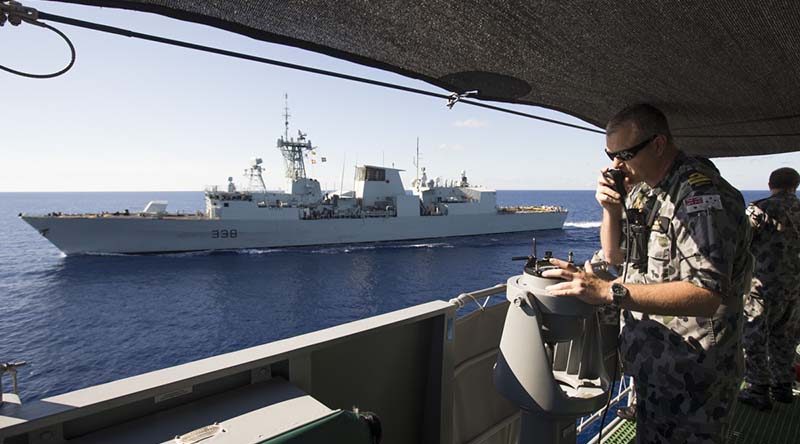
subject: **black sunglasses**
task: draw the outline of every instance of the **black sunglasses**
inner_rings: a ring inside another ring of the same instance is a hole
[[[622,161],[628,161],[634,158],[637,154],[637,153],[643,149],[650,143],[659,136],[656,134],[645,140],[637,144],[630,148],[623,150],[615,152],[611,152],[606,149],[605,152],[611,161],[618,159]]]

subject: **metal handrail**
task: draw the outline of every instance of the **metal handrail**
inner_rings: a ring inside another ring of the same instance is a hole
[[[623,420],[615,415],[614,417],[602,430],[602,436],[606,437],[611,436],[612,433]],[[593,436],[586,444],[599,444],[599,440],[600,434],[598,433]],[[603,442],[606,442],[607,438],[603,438]]]
[[[7,373],[11,374],[12,382],[12,386],[13,394],[19,396],[17,374],[18,368],[23,366],[28,363],[25,361],[18,361],[14,362],[8,362],[0,364],[0,406],[3,402],[3,378],[6,372]]]
[[[459,309],[464,307],[469,301],[473,301],[478,305],[480,310],[483,310],[491,297],[491,296],[506,292],[506,284],[498,284],[492,287],[466,293],[462,293],[455,298],[449,300],[450,304],[456,305]],[[482,304],[478,302],[478,298],[486,298]]]
[[[620,377],[620,390],[618,394],[608,402],[609,407],[620,401],[627,396],[628,398],[627,402],[630,404],[633,392],[632,378],[624,376]],[[577,433],[581,433],[585,429],[601,418],[605,410],[605,407],[596,411],[590,415],[581,419],[577,427]]]

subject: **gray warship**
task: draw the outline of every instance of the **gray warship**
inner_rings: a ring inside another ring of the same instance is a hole
[[[21,218],[66,255],[109,253],[131,254],[266,248],[396,241],[557,229],[561,229],[568,214],[566,209],[555,206],[497,206],[496,190],[470,185],[464,170],[457,180],[428,179],[424,166],[413,182],[411,194],[407,193],[400,174],[402,170],[385,166],[361,165],[355,168],[354,190],[323,193],[319,181],[307,175],[304,158],[317,150],[304,132],[298,130],[297,137],[289,137],[288,104],[284,111],[285,132],[275,144],[284,159],[286,191],[270,191],[265,187],[262,158],[253,158],[245,173],[248,183],[246,189],[238,190],[231,176],[226,187],[212,187],[205,189],[205,211],[194,214],[169,213],[167,201],[150,201],[141,212],[125,210],[86,214],[51,213],[42,215],[20,214]],[[415,163],[419,165],[419,147]]]

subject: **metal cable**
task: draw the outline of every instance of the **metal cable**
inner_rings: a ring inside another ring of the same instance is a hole
[[[74,45],[65,34],[53,26],[43,23],[34,21],[24,20],[24,22],[51,30],[60,36],[68,45],[71,53],[71,59],[67,66],[57,72],[46,74],[41,74],[29,73],[17,70],[1,65],[0,66],[0,70],[2,70],[17,75],[28,78],[41,79],[47,79],[57,77],[69,71],[74,65],[76,58],[76,51]]]
[[[610,385],[609,393],[605,407],[604,407],[600,425],[598,444],[602,443],[603,430],[611,400],[613,396],[614,385],[618,376],[619,368],[619,361],[621,358],[619,354],[619,347],[615,348],[614,361],[614,370]],[[628,265],[630,259],[631,243],[630,219],[627,217],[625,199],[623,195],[621,199],[622,210],[625,214],[626,234],[626,251],[623,266],[622,284],[624,285],[627,279]],[[619,320],[621,316],[621,307],[617,307],[617,314]]]
[[[451,101],[454,94],[442,94],[380,81],[280,61],[192,43],[146,34],[124,29],[42,12],[39,12],[39,19],[52,21],[98,31],[186,48],[252,61],[310,73],[378,86]],[[603,130],[583,126],[490,105],[460,98],[464,95],[459,95],[457,102],[529,118],[545,122],[600,134],[606,134]]]

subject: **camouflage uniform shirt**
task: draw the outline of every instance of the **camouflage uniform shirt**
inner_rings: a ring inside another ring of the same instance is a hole
[[[645,284],[684,281],[712,291],[721,296],[721,304],[713,317],[665,316],[625,311],[625,324],[620,337],[620,352],[626,373],[634,376],[637,390],[637,439],[641,442],[722,442],[726,418],[735,396],[742,368],[740,339],[742,323],[743,296],[749,286],[753,258],[748,251],[750,231],[741,194],[721,177],[709,164],[679,153],[666,177],[654,187],[635,187],[627,198],[629,207],[647,203],[650,231],[643,243],[646,267],[633,268],[629,263],[626,283]]]
[[[747,211],[754,233],[751,248],[755,261],[753,280],[753,292],[762,298],[783,299],[794,296],[800,284],[800,201],[793,192],[780,192],[765,199],[751,203]]]
[[[754,232],[751,250],[755,259],[755,264],[751,290],[745,300],[745,319],[743,341],[746,355],[745,380],[753,385],[791,384],[796,376],[792,365],[800,327],[798,318],[800,314],[800,201],[794,193],[780,192],[765,199],[751,203],[746,212]]]

